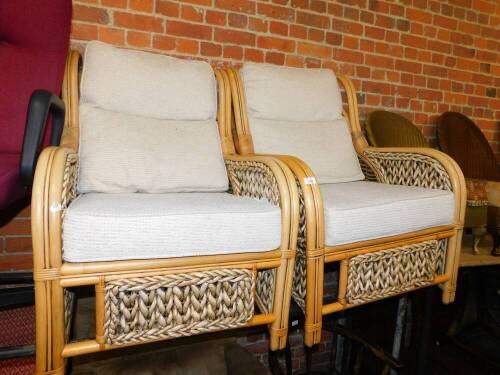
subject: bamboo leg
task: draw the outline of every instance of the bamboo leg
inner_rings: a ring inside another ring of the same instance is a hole
[[[306,286],[306,309],[304,331],[304,344],[309,347],[320,343],[321,339],[322,321],[322,307],[324,276],[324,258],[322,254],[319,256],[313,257],[307,256],[306,277],[307,277]]]
[[[453,302],[455,298],[457,280],[458,272],[458,264],[460,260],[460,255],[463,231],[463,229],[457,229],[455,235],[449,238],[448,243],[446,258],[445,269],[445,275],[447,275],[451,278],[449,280],[442,284],[442,301],[445,305]]]
[[[273,308],[276,319],[271,325],[269,330],[270,336],[270,351],[285,349],[288,335],[288,320],[291,298],[291,292],[295,258],[293,257],[288,257],[286,258],[282,258],[281,265],[277,270],[275,290],[275,295]]]

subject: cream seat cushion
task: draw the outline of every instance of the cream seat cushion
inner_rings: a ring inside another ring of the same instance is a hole
[[[336,183],[362,180],[364,177],[360,167],[346,120],[342,116],[342,101],[338,83],[333,71],[325,69],[305,69],[275,66],[271,65],[246,63],[240,71],[244,87],[249,120],[255,153],[286,154],[298,157],[306,162],[315,173],[319,183]]]
[[[99,42],[90,42],[86,49],[81,83],[80,114],[79,180],[78,189],[80,193],[97,192],[114,193],[137,192],[154,193],[204,191],[226,191],[228,187],[227,176],[222,154],[216,120],[217,102],[214,72],[207,62],[184,60],[162,55],[118,48]]]
[[[325,244],[331,246],[397,235],[442,225],[452,224],[454,216],[454,195],[450,191],[384,184],[365,181],[334,184],[322,184],[321,189],[324,203],[325,221]]]
[[[220,254],[267,251],[276,249],[280,246],[281,232],[281,215],[279,207],[272,205],[268,201],[236,196],[226,193],[127,194],[108,194],[91,193],[81,195],[71,203],[65,214],[63,222],[63,258],[70,262],[111,261],[133,259],[151,259]]]

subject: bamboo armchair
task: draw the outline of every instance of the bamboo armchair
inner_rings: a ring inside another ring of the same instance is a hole
[[[79,69],[82,59],[77,51],[71,51],[66,69],[62,96],[67,106],[66,119],[60,147],[49,147],[41,154],[35,173],[32,207],[32,224],[35,286],[36,292],[36,374],[64,374],[67,359],[75,356],[149,342],[255,325],[269,325],[271,350],[283,349],[286,342],[299,213],[298,192],[293,176],[284,163],[275,158],[263,156],[240,156],[235,153],[228,122],[231,115],[231,101],[228,84],[220,72],[215,72],[219,88],[217,114],[223,155],[229,180],[229,193],[238,196],[264,198],[281,209],[281,246],[267,251],[170,258],[71,263],[62,258],[62,223],[67,209],[78,195],[77,185],[79,158]],[[69,325],[71,313],[71,287],[95,286],[96,316],[95,338],[76,342],[69,341]],[[260,312],[254,311],[255,302]]]
[[[431,148],[381,148],[369,147],[360,127],[356,94],[352,81],[339,73],[337,79],[347,98],[347,109],[342,112],[349,126],[354,147],[366,180],[387,184],[412,186],[448,190],[454,193],[454,216],[452,224],[415,231],[394,236],[332,246],[325,245],[324,203],[321,190],[314,173],[306,163],[293,156],[277,156],[294,172],[300,195],[300,221],[294,281],[293,297],[305,314],[305,346],[311,346],[321,341],[322,316],[427,286],[439,284],[442,290],[442,303],[449,303],[454,300],[464,217],[466,195],[463,175],[457,164],[445,154]],[[233,102],[234,122],[233,126],[236,137],[236,150],[243,155],[255,155],[243,81],[238,70],[228,69],[225,74],[230,83]],[[324,305],[323,296],[324,264],[333,262],[340,262],[337,301]],[[424,268],[430,272],[422,278]]]

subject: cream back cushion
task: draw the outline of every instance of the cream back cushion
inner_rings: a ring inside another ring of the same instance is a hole
[[[320,183],[331,183],[357,181],[364,179],[346,121],[342,116],[342,100],[336,77],[330,69],[306,69],[247,63],[241,70],[254,149],[256,153],[287,154],[298,157],[303,160],[311,167]]]
[[[81,86],[80,113],[80,164],[78,190],[82,193],[93,192],[117,193],[124,192],[162,193],[169,192],[210,191],[226,191],[228,183],[215,116],[217,107],[215,78],[210,65],[203,62],[183,60],[155,54],[117,48],[98,42],[90,42],[86,49]]]

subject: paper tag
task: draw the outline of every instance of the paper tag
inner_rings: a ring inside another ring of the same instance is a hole
[[[291,323],[291,325],[292,327],[297,326],[299,322],[297,321],[299,320],[293,320]]]
[[[312,185],[316,184],[316,180],[315,177],[305,177],[304,180],[304,184],[308,185]]]

